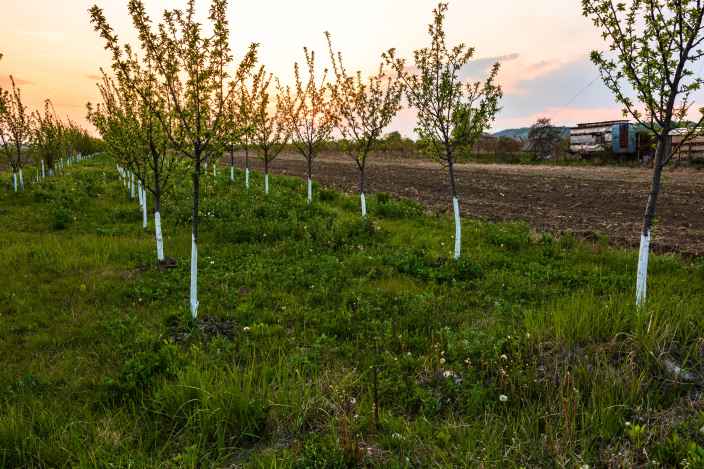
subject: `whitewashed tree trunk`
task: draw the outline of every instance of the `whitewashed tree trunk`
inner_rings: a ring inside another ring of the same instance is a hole
[[[265,194],[269,195],[269,174],[265,174]]]
[[[230,181],[233,182],[234,182],[234,168],[232,165],[230,168]]]
[[[148,220],[147,199],[147,193],[146,189],[142,189],[142,200],[143,222],[143,227],[145,230],[148,229]]]
[[[42,179],[44,179],[46,178],[45,165],[44,160],[41,160],[41,175]]]
[[[367,211],[366,198],[364,193],[362,192],[360,195],[361,203],[361,207],[362,217],[367,217]]]
[[[20,168],[19,173],[19,180],[20,190],[23,191],[24,191],[25,188],[23,174],[23,170],[24,169]]]
[[[164,259],[163,238],[161,224],[161,219],[160,214],[157,210],[154,215],[155,225],[155,233],[157,249],[157,257],[159,262],[163,262],[165,258]]]
[[[309,205],[312,204],[312,199],[313,201],[312,194],[313,194],[312,179],[309,177],[307,180],[307,202]]]
[[[647,285],[648,269],[651,235],[651,231],[646,234],[641,234],[638,269],[637,275],[636,298],[637,307],[643,306],[645,303],[647,292]]]
[[[250,187],[250,172],[249,168],[246,168],[245,175],[245,183],[246,189],[249,189]]]
[[[455,236],[454,259],[457,260],[461,257],[461,237],[462,233],[460,211],[458,198],[453,196],[454,223],[455,221]]]
[[[16,194],[18,191],[17,174],[16,172],[13,172],[12,176],[13,184],[13,189]]]
[[[199,305],[198,298],[198,282],[197,278],[198,274],[198,254],[195,236],[192,236],[191,270],[190,293],[190,306],[193,319],[196,319],[198,315],[198,309]]]

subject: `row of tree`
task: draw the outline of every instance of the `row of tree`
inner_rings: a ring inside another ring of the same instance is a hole
[[[229,151],[231,167],[238,147],[244,150],[248,185],[250,151],[256,152],[264,162],[265,192],[269,191],[269,166],[287,144],[293,145],[307,162],[307,201],[312,204],[313,162],[337,129],[345,153],[355,160],[359,173],[361,216],[366,216],[366,171],[368,158],[379,146],[385,129],[399,111],[404,96],[418,114],[418,132],[428,152],[447,167],[455,217],[455,259],[461,255],[461,221],[454,169],[457,147],[475,142],[492,123],[502,91],[495,83],[499,65],[494,65],[485,81],[468,84],[460,80],[460,72],[476,51],[462,44],[448,48],[443,27],[448,5],[439,4],[430,27],[431,46],[415,52],[416,73],[410,72],[405,60],[398,57],[393,49],[381,55],[378,71],[370,76],[348,71],[341,52],[334,50],[331,34],[327,33],[330,67],[321,72],[316,65],[316,54],[304,47],[304,63],[294,63],[294,83],[285,86],[257,62],[258,44],[253,44],[237,64],[232,65],[226,0],[213,0],[210,9],[211,36],[195,20],[195,1],[188,0],[184,10],[167,10],[158,24],[151,21],[141,0],[129,0],[128,8],[139,38],[139,54],[129,45],[122,45],[98,6],[90,8],[92,22],[112,56],[112,72],[104,72],[99,87],[103,102],[88,107],[89,117],[103,137],[109,151],[121,167],[133,173],[154,197],[154,219],[160,218],[161,201],[172,169],[185,159],[191,167],[193,184],[190,310],[195,318],[198,311],[198,238],[201,177],[210,162],[216,163]]]
[[[122,166],[135,173],[154,196],[156,214],[169,169],[180,159],[190,163],[193,181],[191,287],[191,312],[197,316],[197,248],[201,174],[210,161],[218,162],[228,150],[232,166],[236,147],[244,149],[247,184],[250,151],[256,151],[265,162],[265,191],[269,190],[268,171],[271,163],[288,143],[294,146],[307,162],[307,200],[312,203],[312,171],[315,158],[337,128],[345,151],[358,166],[361,212],[366,215],[365,188],[367,159],[379,146],[382,133],[401,107],[403,97],[417,115],[416,131],[425,151],[446,166],[455,219],[455,259],[461,256],[461,219],[454,169],[459,149],[475,144],[492,124],[503,92],[496,82],[500,64],[493,65],[482,82],[466,83],[460,75],[476,50],[463,44],[447,46],[444,26],[448,5],[440,2],[429,26],[430,46],[414,51],[412,64],[391,49],[382,54],[378,72],[366,77],[360,72],[350,73],[327,33],[331,66],[321,73],[316,66],[316,54],[304,47],[305,62],[294,64],[294,83],[286,86],[257,64],[258,45],[253,43],[242,59],[233,67],[225,0],[212,0],[209,17],[212,34],[207,34],[195,20],[195,0],[188,0],[184,10],[167,10],[158,24],[150,19],[141,0],[129,0],[128,7],[139,38],[139,54],[130,45],[121,45],[99,6],[91,9],[92,22],[112,55],[112,73],[106,73],[100,86],[103,102],[89,109],[89,115]],[[592,59],[624,110],[652,132],[657,142],[652,188],[644,218],[637,288],[638,304],[644,301],[650,240],[662,172],[675,150],[668,143],[669,133],[692,107],[692,95],[704,81],[692,71],[692,65],[704,57],[702,23],[704,8],[700,0],[633,0],[627,4],[610,0],[583,0],[583,14],[592,19],[610,45],[608,53],[593,52]],[[549,132],[536,132],[536,141],[550,143],[554,136]],[[635,98],[628,95],[628,90],[635,90]]]
[[[99,149],[100,143],[87,132],[69,119],[64,122],[58,117],[50,100],[46,100],[43,109],[31,112],[23,102],[21,90],[17,87],[14,78],[10,76],[11,87],[9,91],[0,88],[0,151],[11,169],[13,190],[16,192],[24,190],[25,184],[23,169],[30,156],[37,164],[37,179],[53,175],[63,159],[82,154],[86,155],[94,153]]]

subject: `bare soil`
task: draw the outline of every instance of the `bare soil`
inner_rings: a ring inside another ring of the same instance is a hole
[[[633,247],[639,242],[642,217],[650,188],[651,170],[645,168],[502,165],[498,164],[460,164],[456,172],[463,216],[492,221],[524,221],[538,231],[546,231],[559,235],[569,231],[582,238],[592,239],[605,234],[613,245]],[[688,168],[667,169],[664,177],[663,192],[659,200],[657,225],[654,235],[653,248],[659,252],[676,252],[688,256],[704,255],[704,171]],[[447,171],[440,164],[431,161],[370,158],[367,173],[367,193],[385,192],[417,201],[434,211],[451,212],[451,204]],[[325,154],[319,157],[314,166],[314,180],[325,186],[352,193],[357,191],[359,174],[355,163],[343,155]],[[271,173],[305,177],[306,161],[297,154],[283,154],[271,164]],[[252,169],[262,170],[261,161],[251,157]],[[238,155],[236,164],[241,168],[244,160]]]

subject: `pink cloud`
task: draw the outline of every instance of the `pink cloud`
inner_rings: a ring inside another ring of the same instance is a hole
[[[502,67],[499,80],[503,90],[507,94],[511,94],[516,95],[525,94],[526,90],[521,86],[524,82],[536,79],[554,72],[565,65],[562,61],[556,60],[545,60],[538,62],[525,64],[525,62],[519,59],[506,63],[502,63]]]

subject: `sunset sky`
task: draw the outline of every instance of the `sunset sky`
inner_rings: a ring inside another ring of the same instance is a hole
[[[461,42],[477,46],[477,61],[467,69],[468,76],[479,76],[494,59],[503,62],[500,82],[505,91],[502,110],[496,119],[495,130],[529,125],[542,116],[551,117],[554,123],[570,125],[580,121],[620,118],[619,108],[598,79],[598,73],[588,60],[589,50],[605,47],[590,21],[581,16],[580,0],[494,0],[490,2],[475,0],[455,0],[451,3],[447,26],[449,43]],[[229,4],[233,48],[238,56],[251,41],[261,43],[260,61],[285,81],[290,79],[293,62],[302,58],[302,47],[306,45],[317,50],[322,59],[326,51],[323,31],[330,30],[336,46],[344,52],[347,68],[369,71],[377,66],[381,52],[395,46],[403,56],[410,57],[413,50],[428,44],[427,27],[435,1],[427,0],[271,0],[245,1],[234,0]],[[7,87],[9,73],[14,75],[31,107],[39,107],[45,98],[52,98],[58,112],[85,124],[85,104],[97,100],[95,84],[100,67],[108,65],[108,56],[90,24],[87,9],[95,2],[87,0],[5,0],[0,10],[0,51],[6,55],[0,63],[0,86]],[[127,13],[126,0],[101,0],[96,3],[104,8],[107,17],[123,41],[133,40],[133,30]],[[153,19],[164,9],[184,6],[184,0],[145,0]],[[412,133],[413,116],[406,110],[392,126],[408,135]],[[199,2],[200,12],[206,13],[209,1]]]

